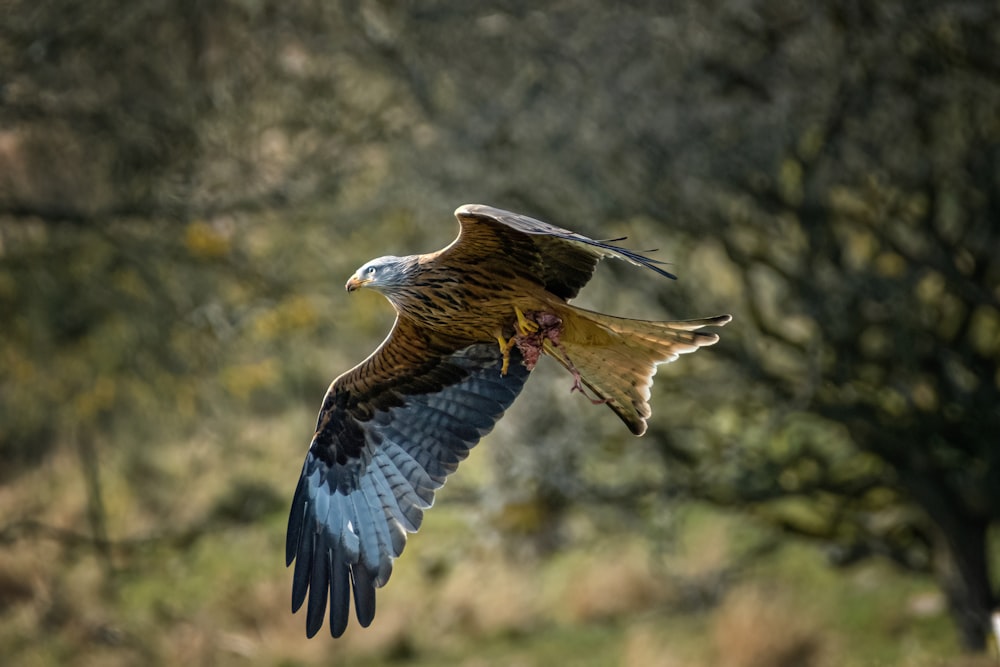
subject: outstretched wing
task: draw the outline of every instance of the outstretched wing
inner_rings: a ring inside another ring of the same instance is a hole
[[[329,598],[331,635],[338,638],[347,627],[352,588],[357,616],[362,626],[369,625],[375,614],[375,589],[387,583],[393,562],[405,546],[406,532],[416,532],[437,490],[484,434],[490,431],[521,390],[528,374],[515,348],[507,375],[500,375],[502,357],[497,344],[477,344],[456,349],[399,317],[390,335],[371,357],[333,382],[323,402],[316,429],[292,503],[286,542],[286,564],[295,562],[291,610],[298,611],[307,597],[307,635],[313,637],[322,625]]]
[[[611,243],[624,239],[597,240],[523,215],[484,205],[468,204],[458,208],[455,213],[461,225],[460,236],[440,253],[440,259],[466,266],[489,262],[498,264],[498,268],[515,266],[526,276],[538,281],[549,291],[565,299],[573,298],[591,277],[598,262],[605,257],[615,257],[650,269],[668,278],[677,278],[659,266],[664,263]]]

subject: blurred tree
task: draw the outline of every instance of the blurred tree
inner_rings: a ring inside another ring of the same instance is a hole
[[[326,38],[336,17],[319,9],[252,7],[237,3],[157,3],[131,6],[109,0],[69,9],[57,3],[11,3],[0,31],[0,258],[0,308],[4,313],[0,360],[0,454],[11,463],[40,458],[58,433],[106,428],[123,420],[155,433],[164,423],[148,415],[167,415],[174,426],[201,412],[213,386],[197,383],[232,364],[219,383],[242,399],[279,378],[241,340],[280,342],[281,334],[315,327],[315,310],[309,294],[289,286],[306,282],[310,268],[329,261],[318,248],[309,253],[311,236],[324,233],[309,206],[337,189],[344,173],[356,174],[364,160],[338,160],[336,156],[364,139],[366,129],[355,114],[340,113],[352,77],[339,77]],[[294,204],[307,225],[294,238],[274,231],[273,219],[249,215]]]
[[[736,301],[738,343],[718,347],[731,366],[731,382],[692,389],[689,366],[662,379],[671,404],[658,403],[660,429],[652,428],[665,460],[662,475],[593,473],[578,452],[579,434],[563,435],[549,413],[523,415],[532,444],[545,434],[546,446],[498,452],[510,470],[521,470],[546,517],[565,494],[631,503],[657,486],[724,505],[746,508],[784,530],[824,541],[841,564],[878,553],[907,568],[937,573],[965,647],[981,649],[995,595],[987,534],[1000,516],[1000,396],[1000,269],[995,260],[1000,212],[1000,71],[996,64],[998,13],[994,3],[802,3],[739,2],[664,6],[641,3],[582,11],[574,2],[557,3],[540,13],[514,2],[492,13],[440,4],[415,9],[362,3],[391,52],[401,88],[419,100],[431,129],[421,149],[396,153],[404,178],[419,170],[443,191],[486,192],[498,201],[571,226],[579,219],[622,220],[654,237],[645,221],[668,223],[672,249],[687,248],[713,278],[671,290],[649,287],[675,315],[679,303]]]
[[[154,506],[158,478],[147,446],[233,409],[273,410],[288,404],[291,392],[318,394],[329,378],[309,363],[313,353],[290,354],[301,338],[317,331],[326,285],[309,279],[337,260],[324,251],[325,217],[316,203],[337,189],[343,174],[359,168],[335,157],[365,131],[355,117],[336,113],[344,97],[333,89],[353,82],[336,77],[330,57],[318,60],[302,46],[329,33],[331,16],[294,6],[282,11],[233,3],[148,3],[141,6],[101,1],[70,9],[58,3],[6,3],[0,37],[0,327],[0,480],[9,481],[59,446],[76,448],[87,495],[85,516],[92,544],[110,565],[109,541],[122,536],[105,518],[100,461],[111,440],[129,461],[137,506]],[[295,205],[298,234],[288,234],[266,212]],[[37,525],[45,507],[7,518],[14,528]],[[188,527],[164,524],[151,530],[156,535]]]
[[[966,648],[985,648],[989,613],[999,600],[990,571],[989,531],[1000,515],[1000,301],[1000,225],[1000,70],[995,61],[998,8],[988,3],[958,2],[913,5],[833,3],[822,19],[826,34],[808,28],[818,18],[802,12],[788,16],[735,17],[734,25],[765,58],[751,66],[734,55],[715,53],[705,87],[695,91],[698,107],[719,108],[724,98],[733,106],[705,132],[704,158],[712,171],[693,175],[693,188],[706,197],[684,200],[696,219],[725,230],[718,238],[743,294],[745,333],[742,350],[726,349],[748,384],[747,408],[777,406],[763,440],[736,457],[739,469],[707,470],[715,457],[700,460],[688,491],[724,504],[749,503],[780,527],[835,544],[841,562],[881,553],[908,567],[935,570]],[[740,156],[727,152],[733,141],[709,131],[739,123]],[[779,74],[798,67],[802,75],[784,83]],[[808,32],[815,55],[799,51]],[[788,502],[788,498],[808,498],[808,508]],[[765,162],[747,163],[756,153],[770,156]],[[744,90],[738,95],[725,94],[731,84]],[[796,80],[812,82],[798,89],[788,86]]]
[[[326,316],[325,281],[377,252],[433,250],[454,231],[446,213],[460,203],[478,201],[520,210],[585,232],[660,242],[683,280],[667,287],[623,268],[586,296],[648,317],[655,301],[672,317],[733,309],[737,318],[713,353],[660,372],[649,441],[663,457],[659,468],[605,414],[583,423],[578,403],[553,393],[515,405],[521,426],[497,432],[498,488],[544,534],[573,503],[590,502],[617,516],[656,518],[663,499],[683,495],[748,510],[782,529],[823,541],[843,564],[878,553],[907,568],[938,572],[966,647],[982,647],[987,609],[997,601],[986,537],[1000,515],[998,241],[1000,213],[1000,92],[998,8],[986,0],[798,3],[761,0],[673,3],[508,2],[489,8],[459,2],[199,2],[126,4],[105,0],[67,9],[63,3],[8,2],[0,33],[0,451],[4,462],[38,458],[67,429],[78,431],[85,459],[91,438],[124,424],[144,423],[152,439],[168,414],[173,424],[231,400],[255,407],[276,404],[290,390],[317,402],[332,367],[310,365],[303,350],[350,328]],[[369,350],[368,341],[340,336],[347,360]],[[614,283],[627,280],[643,304],[623,303]],[[335,234],[361,257],[340,257]]]

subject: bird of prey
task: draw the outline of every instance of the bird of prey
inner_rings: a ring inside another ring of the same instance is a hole
[[[568,303],[590,278],[603,257],[618,257],[672,279],[654,258],[611,244],[624,239],[600,241],[521,215],[483,205],[464,205],[456,210],[461,232],[454,242],[438,252],[403,257],[385,256],[366,263],[346,282],[348,292],[367,287],[384,294],[397,312],[391,333],[371,356],[333,381],[323,401],[315,431],[292,502],[287,532],[286,564],[294,562],[292,612],[297,611],[307,599],[306,630],[310,638],[322,627],[328,604],[330,633],[337,638],[347,629],[352,591],[358,623],[368,627],[375,615],[375,589],[389,581],[394,559],[402,553],[407,533],[417,531],[437,489],[511,405],[541,355],[550,356],[570,372],[574,389],[614,411],[635,435],[643,435],[650,412],[650,388],[657,365],[717,342],[718,336],[699,329],[729,323],[730,315],[681,321],[654,322],[620,318],[580,309]]]

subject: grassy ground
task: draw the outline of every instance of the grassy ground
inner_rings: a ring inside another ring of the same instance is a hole
[[[769,665],[911,666],[995,664],[960,660],[942,600],[931,581],[902,575],[877,562],[840,572],[829,569],[816,549],[788,542],[764,558],[734,569],[735,559],[760,533],[744,519],[724,516],[704,508],[664,509],[678,513],[677,533],[667,542],[628,532],[587,535],[570,548],[545,557],[510,553],[470,505],[457,501],[462,485],[448,486],[399,561],[391,582],[380,594],[376,623],[366,631],[353,626],[340,641],[322,635],[306,641],[303,616],[289,614],[290,572],[282,565],[286,505],[297,475],[311,414],[297,412],[166,445],[140,459],[110,442],[98,442],[109,533],[115,545],[105,560],[90,545],[73,543],[72,535],[87,535],[85,494],[75,450],[67,445],[40,468],[0,489],[0,514],[11,521],[25,516],[67,532],[56,535],[32,525],[10,532],[0,547],[0,652],[11,665],[385,665],[664,665],[752,667]],[[482,475],[486,460],[478,451],[462,469],[471,481]]]

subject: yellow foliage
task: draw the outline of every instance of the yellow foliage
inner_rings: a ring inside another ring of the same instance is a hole
[[[231,244],[229,237],[204,221],[192,221],[185,230],[184,239],[185,246],[193,256],[204,259],[216,259],[226,256],[230,251]]]
[[[149,290],[137,271],[133,268],[129,267],[118,271],[113,276],[113,280],[116,288],[131,297],[137,299],[146,299],[150,298]]]
[[[302,296],[294,296],[278,304],[274,308],[263,313],[254,323],[254,332],[257,337],[266,340],[273,340],[288,332],[314,329],[319,319],[317,311],[309,299]]]
[[[535,533],[543,529],[550,519],[548,509],[540,502],[524,501],[526,502],[509,502],[505,504],[501,513],[495,518],[494,525],[502,530],[510,533],[529,534]]]
[[[815,159],[826,143],[826,139],[823,128],[814,125],[808,128],[800,137],[798,143],[798,151],[807,162]]]
[[[932,303],[941,298],[945,288],[945,281],[943,276],[937,271],[929,271],[923,277],[916,286],[916,294],[919,299],[926,303]]]
[[[14,298],[18,291],[18,286],[16,281],[12,275],[8,273],[0,273],[0,299],[7,300]],[[3,257],[3,249],[1,244],[0,247],[0,257]]]
[[[887,277],[894,278],[902,276],[906,269],[906,262],[902,256],[893,252],[881,252],[875,259],[875,267],[877,272],[881,275]]]
[[[856,227],[842,226],[839,231],[843,239],[843,253],[847,264],[856,269],[864,269],[871,264],[878,250],[878,242],[874,235],[867,229]]]
[[[869,326],[864,328],[858,341],[859,347],[867,358],[878,358],[883,357],[891,353],[894,342],[890,331],[887,327],[879,326]]]
[[[113,407],[117,394],[117,388],[114,380],[105,374],[97,377],[93,385],[76,394],[74,398],[74,406],[75,416],[82,421],[88,421],[101,412]]]
[[[16,386],[23,386],[30,385],[38,381],[38,368],[31,358],[23,355],[13,346],[5,346],[2,353],[3,362],[3,366],[12,383]]]
[[[888,387],[882,387],[878,392],[879,405],[883,411],[894,417],[901,417],[907,412],[907,402],[904,396],[898,390]]]
[[[876,217],[874,208],[868,198],[864,197],[855,190],[847,187],[831,187],[829,191],[829,203],[833,212],[849,219],[870,220]]]
[[[939,407],[939,401],[937,393],[932,385],[923,378],[915,384],[911,389],[911,398],[914,404],[921,410],[928,412],[935,412]]]
[[[995,308],[985,305],[977,307],[972,315],[969,333],[973,347],[981,354],[990,357],[994,357],[1000,354],[1000,312]]]
[[[802,202],[803,194],[803,188],[802,179],[803,173],[801,164],[795,159],[789,158],[784,161],[781,166],[779,176],[779,186],[783,197],[790,205],[797,206]]]
[[[220,374],[220,381],[223,387],[230,393],[241,400],[245,400],[256,390],[271,385],[278,380],[279,368],[277,360],[273,358],[267,358],[257,362],[237,365],[228,367],[222,370]]]

